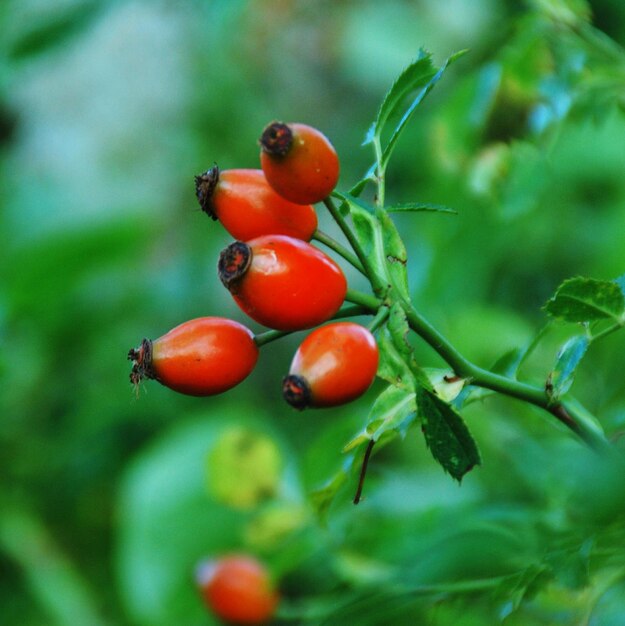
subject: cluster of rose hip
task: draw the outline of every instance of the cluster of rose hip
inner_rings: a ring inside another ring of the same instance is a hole
[[[236,240],[221,252],[218,264],[219,277],[243,312],[258,323],[276,331],[292,332],[317,327],[301,343],[292,361],[289,373],[283,380],[283,396],[295,408],[336,406],[351,401],[364,393],[375,379],[378,363],[378,349],[375,339],[367,328],[353,322],[335,321],[319,327],[336,316],[346,297],[347,281],[340,267],[328,256],[309,242],[317,231],[317,216],[313,205],[327,198],[336,185],[339,173],[339,161],[333,146],[321,132],[305,124],[273,122],[265,128],[261,137],[260,169],[235,169],[220,171],[217,165],[195,178],[197,197],[203,211],[220,222]],[[177,392],[198,396],[210,396],[226,391],[243,381],[257,364],[260,340],[245,326],[235,321],[219,317],[203,317],[183,323],[154,341],[144,339],[138,348],[130,350],[129,358],[133,363],[130,379],[135,386],[144,378],[154,379]]]

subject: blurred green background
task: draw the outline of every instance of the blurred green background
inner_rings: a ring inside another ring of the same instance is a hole
[[[414,200],[451,205],[459,215],[399,216],[396,221],[408,245],[411,286],[416,304],[470,359],[487,368],[509,348],[525,345],[547,322],[541,307],[563,279],[579,274],[609,280],[625,273],[625,52],[625,4],[614,0],[478,0],[353,1],[255,0],[4,0],[0,5],[0,379],[0,623],[20,625],[198,625],[215,623],[193,588],[193,567],[203,557],[246,550],[267,561],[283,592],[279,622],[308,624],[625,625],[625,494],[622,470],[596,458],[547,416],[512,399],[490,398],[462,412],[481,446],[483,463],[458,486],[433,462],[417,428],[373,457],[361,505],[351,505],[356,478],[341,489],[323,524],[311,507],[309,493],[341,468],[341,447],[362,426],[376,389],[346,408],[296,413],[282,402],[279,383],[302,334],[263,347],[258,368],[239,388],[217,398],[187,398],[148,382],[136,397],[128,380],[127,349],[196,316],[220,314],[247,323],[216,277],[216,256],[231,238],[197,209],[192,177],[217,162],[221,168],[257,167],[259,131],[271,120],[304,121],[329,135],[342,160],[341,188],[347,189],[367,170],[373,155],[360,145],[386,88],[423,45],[440,65],[452,52],[469,47],[420,109],[389,165],[387,202]],[[625,427],[624,336],[618,333],[592,347],[572,388],[616,440]],[[541,385],[571,327],[552,327],[522,373],[525,379]],[[442,365],[430,349],[416,344],[423,365]],[[334,232],[321,210],[321,225]]]

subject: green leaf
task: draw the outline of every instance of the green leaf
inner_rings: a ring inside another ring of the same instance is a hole
[[[377,277],[382,284],[389,284],[390,280],[387,275],[386,260],[385,256],[382,229],[377,217],[367,209],[363,208],[360,201],[349,201],[349,207],[355,234]]]
[[[276,496],[280,486],[282,467],[282,461],[279,449],[273,439],[268,436],[240,425],[234,425],[221,434],[207,456],[206,465],[206,477],[208,490],[219,502],[238,509],[251,509],[266,500]]]
[[[376,137],[379,138],[387,122],[397,111],[409,93],[427,84],[436,73],[431,61],[431,54],[422,49],[418,53],[416,60],[402,71],[386,94],[381,104],[374,122],[368,131],[363,145],[372,143]]]
[[[377,376],[395,386],[406,391],[415,391],[415,378],[410,367],[398,349],[393,340],[387,327],[385,327],[377,333],[377,340],[380,356],[378,371]]]
[[[460,393],[468,381],[455,375],[453,371],[448,369],[430,368],[422,368],[428,378],[433,389],[437,396],[447,402],[452,402]]]
[[[384,171],[390,157],[398,140],[417,107],[425,98],[440,79],[448,66],[454,61],[464,54],[467,51],[461,51],[448,58],[441,68],[434,74],[426,72],[426,68],[422,66],[422,75],[419,81],[415,81],[413,87],[407,91],[423,86],[396,126],[382,154],[380,166]],[[376,130],[378,137],[381,131],[379,124]],[[399,104],[399,102],[393,106],[393,112]],[[431,66],[429,55],[426,62]],[[424,64],[426,59],[423,59]]]
[[[365,428],[344,446],[343,452],[348,452],[354,449],[366,441],[372,440],[377,442],[383,434],[394,432],[403,436],[405,432],[417,415],[416,395],[414,391],[410,392],[400,388],[390,385],[376,399],[370,411]]]
[[[545,305],[546,312],[552,316],[567,322],[590,322],[605,319],[612,319],[618,323],[625,312],[625,297],[621,288],[617,282],[599,280],[588,278],[579,277],[565,280],[558,288],[555,294]]]
[[[422,386],[431,389],[428,377],[417,363],[414,354],[414,349],[408,340],[410,329],[403,309],[398,303],[394,303],[391,307],[387,323],[387,327],[394,345],[406,364],[409,368],[415,380]]]
[[[76,37],[89,28],[89,27],[99,15],[103,3],[91,2],[84,2],[80,3],[64,3],[69,7],[40,12],[45,16],[39,19],[29,20],[27,25],[9,45],[8,54],[11,59],[20,60],[42,55],[54,49],[67,44],[70,38]]]
[[[386,271],[391,283],[401,297],[407,300],[410,299],[408,283],[407,266],[407,252],[403,241],[394,223],[388,214],[382,209],[377,208],[375,214],[381,226],[382,236],[382,244],[386,260]]]
[[[460,482],[463,476],[475,466],[481,464],[481,459],[476,443],[461,417],[451,406],[429,390],[421,388],[418,393],[418,403],[419,415],[422,421],[422,429],[427,444],[433,456],[450,475]]]
[[[346,460],[342,468],[320,487],[310,493],[310,502],[317,515],[323,523],[326,520],[329,509],[338,492],[348,480],[354,457],[350,456]]]
[[[412,202],[406,203],[399,203],[385,207],[386,212],[390,213],[413,212],[439,212],[457,215],[457,211],[449,207],[442,205],[430,203]]]
[[[556,363],[554,369],[548,376],[546,388],[549,396],[551,400],[556,401],[569,390],[573,382],[576,369],[585,354],[590,342],[586,335],[578,335],[568,340],[561,349],[558,354]]]

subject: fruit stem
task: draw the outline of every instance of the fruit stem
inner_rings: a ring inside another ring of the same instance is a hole
[[[368,327],[371,333],[375,333],[386,321],[389,315],[390,311],[389,307],[383,304],[378,310],[374,318]]]
[[[322,243],[339,255],[365,276],[367,275],[361,263],[356,255],[351,252],[334,239],[322,231],[316,230],[313,235],[313,239]]]
[[[256,335],[254,339],[255,342],[259,347],[277,340],[283,337],[291,334],[296,331],[269,330]],[[347,306],[338,311],[331,319],[333,320],[362,315],[372,314],[369,307],[357,306]]]
[[[355,235],[343,216],[334,203],[331,197],[327,197],[322,201],[328,209],[331,215],[342,231],[359,260],[365,272],[367,277],[373,288],[374,292],[382,292],[385,287],[381,282],[369,260],[369,258],[364,251]]]
[[[606,451],[610,449],[610,445],[595,418],[573,397],[565,401],[554,403],[550,400],[545,390],[495,373],[477,366],[468,360],[407,301],[401,301],[410,328],[429,344],[453,369],[456,375],[469,380],[471,385],[485,388],[532,404],[548,412],[576,434],[588,445],[596,451]]]
[[[362,306],[376,314],[382,303],[377,297],[349,288],[348,287],[345,297],[345,301],[351,302]]]

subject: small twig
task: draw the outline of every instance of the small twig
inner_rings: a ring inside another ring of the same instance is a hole
[[[361,500],[362,493],[369,460],[372,451],[375,444],[375,440],[370,440],[366,449],[363,459],[357,489],[353,501],[354,504],[358,504]]]

